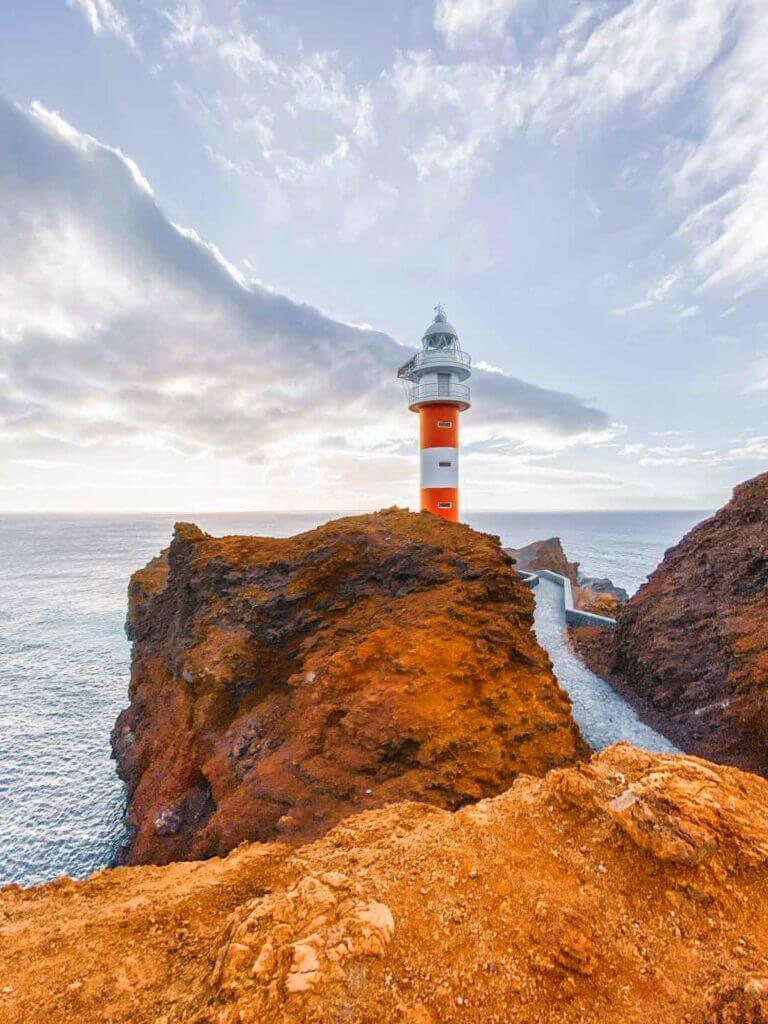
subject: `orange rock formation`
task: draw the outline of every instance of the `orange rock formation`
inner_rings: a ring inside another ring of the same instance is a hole
[[[401,803],[351,817],[314,843],[297,849],[276,843],[243,845],[222,860],[103,871],[84,883],[62,881],[25,891],[12,887],[0,892],[0,1024],[350,1024],[617,1024],[759,1024],[768,1018],[768,783],[758,777],[689,757],[651,756],[621,744],[578,766],[518,780],[507,793],[453,813],[425,804]]]
[[[550,570],[568,578],[575,587],[577,585],[578,577],[579,563],[568,561],[559,537],[553,537],[548,539],[533,542],[519,549],[511,548],[505,548],[505,553],[514,558],[517,568],[531,571]]]
[[[730,502],[714,516],[694,528],[671,550],[620,614],[615,632],[577,630],[576,639],[582,654],[599,673],[611,675],[618,686],[626,686],[630,693],[645,701],[658,716],[655,723],[690,751],[768,774],[768,472],[737,486]]]
[[[394,509],[336,521],[294,538],[210,537],[191,525],[178,525],[169,550],[131,578],[128,626],[134,642],[130,705],[120,716],[112,737],[119,768],[129,787],[131,840],[123,860],[131,864],[223,855],[244,840],[305,842],[322,834],[347,814],[405,799],[422,800],[450,810],[505,790],[519,773],[543,774],[550,768],[572,763],[589,753],[570,716],[570,705],[532,631],[533,597],[516,579],[497,539],[433,516]]]
[[[611,592],[602,592],[583,586],[578,586],[573,590],[575,607],[584,611],[616,619],[622,610],[622,602]]]

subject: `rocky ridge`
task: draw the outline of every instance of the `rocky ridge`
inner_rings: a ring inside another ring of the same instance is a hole
[[[588,752],[571,717],[569,703],[532,631],[534,599],[516,577],[497,539],[429,515],[394,510],[337,520],[293,538],[211,537],[189,524],[178,524],[170,548],[131,578],[127,629],[134,642],[129,705],[116,722],[112,746],[129,793],[130,844],[123,853],[124,863],[159,863],[224,854],[244,840],[305,842],[322,834],[348,814],[404,799],[421,800],[452,810],[506,789],[520,773],[537,774],[582,759]]]
[[[574,635],[578,648],[594,670],[611,679],[625,693],[647,703],[665,732],[687,749],[705,756],[768,774],[768,472],[736,487],[731,501],[712,517],[698,525],[665,554],[664,560],[624,608],[613,631],[576,630]]]
[[[520,777],[506,793],[452,813],[423,803],[400,803],[350,817],[312,845],[244,844],[224,859],[103,871],[81,884],[64,880],[28,890],[10,887],[0,893],[0,1023],[5,1024],[314,1024],[342,1020],[354,1024],[500,1024],[506,1022],[566,1024],[760,1024],[768,1015],[768,783],[753,775],[690,757],[652,756],[621,743],[584,763],[536,778]]]

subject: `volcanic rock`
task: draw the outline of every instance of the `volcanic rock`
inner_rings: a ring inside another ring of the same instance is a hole
[[[210,537],[191,524],[178,524],[169,550],[131,578],[127,629],[134,642],[129,706],[119,717],[113,732],[113,749],[128,789],[130,842],[121,859],[128,864],[223,855],[243,840],[305,842],[322,834],[349,813],[405,799],[422,800],[450,810],[505,790],[520,773],[541,775],[553,767],[573,763],[589,753],[570,715],[570,705],[532,631],[533,597],[517,580],[497,539],[429,515],[394,510],[337,520],[294,538]]]
[[[578,581],[580,587],[591,590],[597,594],[603,594],[608,595],[616,599],[619,604],[626,604],[629,599],[629,594],[625,589],[616,585],[608,578],[590,577],[579,574]]]
[[[505,553],[515,560],[517,568],[526,571],[550,570],[569,579],[572,585],[574,604],[579,609],[599,615],[615,618],[628,598],[626,591],[614,585],[610,579],[586,577],[580,573],[578,562],[570,562],[565,554],[560,538],[554,537],[544,540],[536,541],[520,549],[504,548]]]
[[[579,563],[568,561],[559,536],[547,539],[536,541],[521,548],[504,548],[505,553],[515,560],[517,569],[529,571],[549,570],[567,577],[575,587],[578,581]]]
[[[590,613],[615,619],[620,613],[622,606],[620,599],[611,592],[597,591],[585,586],[579,586],[573,589],[574,604],[576,608]]]
[[[714,516],[694,528],[677,546],[669,550],[658,568],[625,607],[612,634],[582,636],[582,650],[603,646],[603,653],[589,658],[594,667],[604,666],[666,719],[671,736],[688,749],[712,758],[768,774],[768,472],[738,486],[730,502]]]
[[[224,859],[103,871],[81,884],[64,880],[28,890],[10,887],[0,893],[0,1021],[4,1024],[320,1024],[337,1020],[355,1024],[501,1024],[509,1021],[565,1024],[761,1024],[768,1008],[768,783],[757,776],[690,757],[652,756],[621,743],[583,763],[536,778],[520,777],[506,793],[452,813],[423,803],[400,803],[349,817],[322,838],[297,850],[284,844],[244,844]]]
[[[574,597],[575,605],[580,609],[611,618],[617,618],[622,608],[629,601],[629,595],[625,589],[617,586],[608,578],[587,577],[579,574],[579,584]]]

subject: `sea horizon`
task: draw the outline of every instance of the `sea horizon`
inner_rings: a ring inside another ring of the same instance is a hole
[[[168,510],[68,510],[64,509],[42,510],[37,509],[23,510],[0,510],[0,517],[23,516],[99,517],[116,516],[166,516],[189,515],[221,516],[252,515],[325,515],[331,516],[371,514],[392,506],[381,506],[377,508],[325,509],[318,508],[301,509],[266,508],[262,509],[202,509],[197,511],[183,510],[178,511]],[[715,507],[691,506],[642,507],[642,506],[617,509],[602,507],[586,509],[563,507],[544,508],[540,507],[463,509],[461,516],[493,514],[505,515],[564,514],[571,515],[612,514],[699,513],[712,514],[716,511]],[[398,507],[408,511],[420,511],[405,504]]]

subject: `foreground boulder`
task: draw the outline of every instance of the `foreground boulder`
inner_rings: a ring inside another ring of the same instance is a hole
[[[581,641],[595,668],[615,675],[665,719],[671,735],[686,749],[768,774],[768,473],[736,487],[731,501],[713,517],[695,527],[677,546],[669,550],[659,566],[624,609],[613,634],[582,635]]]
[[[654,756],[620,744],[577,766],[552,772],[542,779],[521,778],[504,794],[452,813],[424,804],[398,804],[350,817],[320,840],[296,850],[282,844],[244,844],[223,860],[104,871],[82,884],[63,881],[25,891],[11,887],[0,894],[0,1020],[5,1024],[313,1024],[342,1021],[352,1024],[500,1024],[506,1022],[568,1024],[759,1024],[768,1018],[768,785],[759,777],[689,757]]]
[[[338,520],[293,538],[210,537],[192,525],[178,524],[170,549],[131,578],[128,626],[134,645],[129,707],[120,715],[113,734],[113,749],[129,793],[130,844],[123,853],[124,863],[159,863],[224,854],[244,840],[305,842],[320,835],[349,813],[405,799],[422,800],[450,810],[505,790],[519,773],[542,775],[552,767],[572,763],[589,753],[570,715],[570,705],[532,631],[534,599],[516,577],[497,539],[429,515],[396,510]]]

